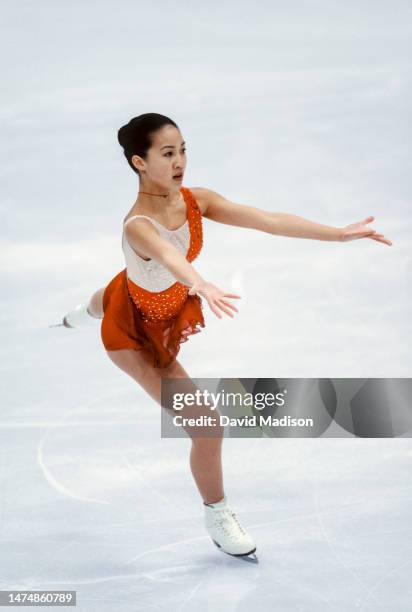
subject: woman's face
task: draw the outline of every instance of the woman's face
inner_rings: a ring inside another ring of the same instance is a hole
[[[180,131],[175,127],[171,125],[166,125],[152,135],[152,145],[148,151],[146,160],[136,156],[143,163],[138,166],[141,171],[141,183],[147,186],[151,185],[163,188],[169,190],[179,190],[182,184],[186,163],[185,145]],[[178,174],[182,176],[179,178],[173,178]]]

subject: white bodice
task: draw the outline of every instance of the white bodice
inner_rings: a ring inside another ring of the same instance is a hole
[[[147,261],[138,255],[131,246],[128,241],[124,230],[125,226],[133,219],[142,217],[150,220],[158,230],[161,236],[169,241],[180,251],[186,256],[190,245],[190,228],[188,218],[184,224],[175,230],[169,230],[157,221],[145,215],[134,215],[125,221],[123,228],[122,245],[126,265],[127,277],[137,285],[151,292],[159,292],[164,290],[174,284],[177,280],[168,269],[156,261],[151,259]]]

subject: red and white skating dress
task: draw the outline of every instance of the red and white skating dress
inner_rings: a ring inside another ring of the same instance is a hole
[[[104,314],[101,326],[101,338],[106,350],[112,351],[122,349],[147,350],[154,368],[163,368],[170,364],[176,357],[180,349],[180,344],[186,341],[190,335],[200,332],[204,325],[202,299],[197,295],[188,295],[190,287],[177,281],[167,268],[152,259],[145,260],[136,253],[128,242],[123,228],[122,246],[127,267],[114,277],[106,287],[103,297],[103,306]],[[201,212],[191,191],[187,188],[181,186],[180,190],[186,203],[187,219],[185,223],[175,230],[169,230],[152,218],[144,215],[133,215],[125,222],[124,228],[128,222],[137,217],[149,218],[160,234],[184,254],[188,261],[192,262],[200,253],[203,243],[202,219]]]

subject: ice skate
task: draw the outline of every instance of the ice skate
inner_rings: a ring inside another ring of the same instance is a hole
[[[204,519],[206,528],[214,543],[222,552],[251,561],[257,562],[257,556],[249,557],[256,551],[256,547],[252,538],[241,525],[234,512],[227,503],[226,496],[221,501],[211,504],[204,504],[205,511],[205,515]]]
[[[50,327],[60,326],[64,326],[70,328],[84,327],[88,327],[92,325],[95,318],[90,313],[88,309],[88,304],[84,303],[79,304],[69,311],[63,318],[62,322],[54,325],[50,325]]]

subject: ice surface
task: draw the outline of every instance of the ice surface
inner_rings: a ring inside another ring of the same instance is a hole
[[[56,327],[46,341],[34,336],[10,369],[21,380],[4,409],[1,421],[0,588],[5,589],[68,589],[77,591],[77,609],[82,611],[183,610],[363,610],[408,610],[411,594],[410,472],[412,456],[410,439],[225,439],[223,450],[226,495],[257,544],[258,566],[219,553],[203,528],[202,504],[189,471],[188,454],[191,443],[186,439],[160,439],[160,414],[157,405],[130,379],[102,357],[94,329],[74,331]],[[53,348],[62,347],[59,360],[52,357]],[[36,369],[35,362],[46,365]]]
[[[162,112],[177,121],[189,148],[184,186],[208,186],[233,201],[275,212],[287,212],[338,227],[374,215],[374,227],[395,242],[392,248],[369,240],[340,244],[291,239],[204,221],[204,247],[195,269],[220,287],[241,292],[238,316],[219,320],[206,310],[206,328],[182,346],[180,360],[192,377],[410,377],[411,350],[410,283],[410,55],[410,3],[344,2],[236,2],[146,3],[64,2],[2,2],[2,82],[1,197],[2,259],[0,463],[0,589],[76,589],[79,612],[133,612],[137,610],[327,612],[405,612],[411,609],[411,444],[409,439],[286,439],[224,440],[225,494],[256,541],[259,565],[248,564],[218,552],[203,528],[201,501],[189,470],[189,440],[160,438],[159,407],[106,357],[97,327],[82,331],[47,327],[122,270],[121,222],[137,196],[137,182],[117,145],[117,129],[141,112]]]

